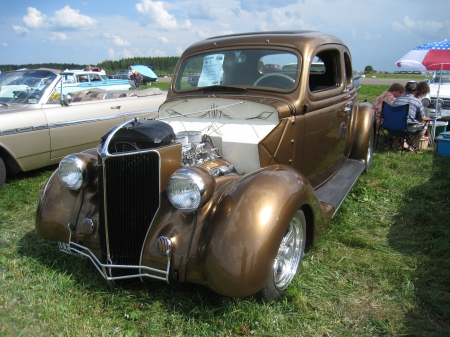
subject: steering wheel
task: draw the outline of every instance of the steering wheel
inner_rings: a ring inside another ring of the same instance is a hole
[[[295,82],[296,81],[289,76],[282,73],[270,73],[262,76],[255,81],[253,85],[256,86],[263,80],[272,77],[279,77],[284,80],[288,80],[290,83],[294,84]],[[275,81],[274,83],[268,83],[267,87],[279,88],[284,89],[289,89],[293,86],[291,85],[288,87],[279,82]]]

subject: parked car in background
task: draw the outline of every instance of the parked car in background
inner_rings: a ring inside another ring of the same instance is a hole
[[[45,69],[23,70],[0,73],[0,190],[3,186],[7,174],[13,174],[23,171],[27,171],[57,163],[65,155],[90,148],[96,145],[103,134],[117,124],[134,117],[151,117],[156,113],[159,106],[166,98],[166,93],[157,88],[135,91],[131,90],[115,91],[106,91],[98,89],[92,89],[79,91],[70,95],[60,95],[63,77],[56,71]]]
[[[128,70],[126,69],[119,69],[115,74],[107,75],[109,79],[128,79]]]
[[[328,33],[291,31],[248,33],[209,38],[186,49],[176,66],[166,101],[160,107],[156,120],[131,120],[118,125],[102,137],[97,148],[66,156],[43,189],[36,216],[36,233],[38,237],[59,242],[60,251],[87,257],[106,280],[117,283],[135,280],[198,283],[226,296],[247,296],[255,294],[268,301],[280,299],[295,277],[305,251],[312,247],[335,214],[362,172],[371,168],[373,133],[373,114],[370,103],[358,103],[350,52],[342,41]],[[298,71],[263,73],[261,65],[275,63],[280,65],[299,64]],[[323,64],[323,71],[311,71],[315,57]],[[201,74],[195,86],[188,80],[192,72]]]
[[[432,113],[438,105],[442,110],[450,110],[450,71],[444,70],[442,71],[435,71],[432,76],[431,80],[429,82],[430,92],[422,100],[423,105],[428,108],[432,109]],[[438,104],[436,104],[436,100],[438,100]],[[439,93],[439,99],[438,96],[438,91]]]
[[[148,84],[153,82],[158,81],[158,77],[151,66],[143,65],[133,65],[131,66],[133,70],[137,71],[143,75],[143,84]],[[121,69],[116,72],[116,74],[110,75],[107,76],[111,79],[129,79],[128,76],[128,69]]]
[[[105,73],[100,73],[95,71],[77,70],[65,70],[59,74],[63,77],[63,82],[62,90],[63,94],[71,93],[84,90],[92,90],[96,89],[109,90],[127,90],[131,88],[131,86],[128,80],[111,80],[107,77]]]
[[[283,69],[277,64],[264,64],[261,69],[261,72],[265,73],[272,72],[280,71]],[[284,66],[283,66],[283,67],[287,68]]]

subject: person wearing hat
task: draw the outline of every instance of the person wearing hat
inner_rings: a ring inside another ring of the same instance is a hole
[[[407,120],[407,129],[412,132],[417,130],[419,127],[424,129],[416,135],[412,141],[413,148],[407,148],[414,153],[418,147],[418,144],[421,138],[425,133],[427,129],[427,125],[426,123],[429,119],[429,117],[425,115],[425,111],[424,107],[422,103],[415,95],[418,90],[418,85],[416,81],[409,81],[405,86],[405,93],[401,96],[395,99],[392,106],[399,106],[409,104],[409,112]]]

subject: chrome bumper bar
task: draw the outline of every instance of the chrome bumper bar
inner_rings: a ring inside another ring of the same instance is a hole
[[[70,244],[58,242],[58,246],[61,251],[68,254],[73,255],[78,255],[78,256],[90,259],[98,271],[106,280],[111,281],[123,279],[127,279],[147,277],[163,281],[169,282],[170,260],[170,254],[167,255],[167,266],[166,270],[157,269],[145,266],[129,265],[121,265],[107,264],[101,263],[98,259],[88,248],[78,244],[74,242],[70,242]],[[114,268],[127,269],[131,269],[140,270],[140,272],[132,275],[120,276],[113,277],[109,276],[107,270]],[[145,273],[145,271],[160,274],[161,276]]]

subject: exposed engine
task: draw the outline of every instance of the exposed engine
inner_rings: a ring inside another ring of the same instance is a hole
[[[110,143],[108,150],[111,154],[157,148],[177,143],[181,144],[182,148],[181,155],[181,165],[184,167],[195,166],[201,166],[209,169],[214,176],[221,176],[230,173],[234,171],[234,166],[221,157],[219,151],[214,145],[211,137],[198,131],[182,131],[175,134],[174,130],[169,124],[155,120],[142,120],[137,119],[127,124],[115,133],[113,138]],[[112,131],[112,130],[102,137],[101,146],[104,143]]]

